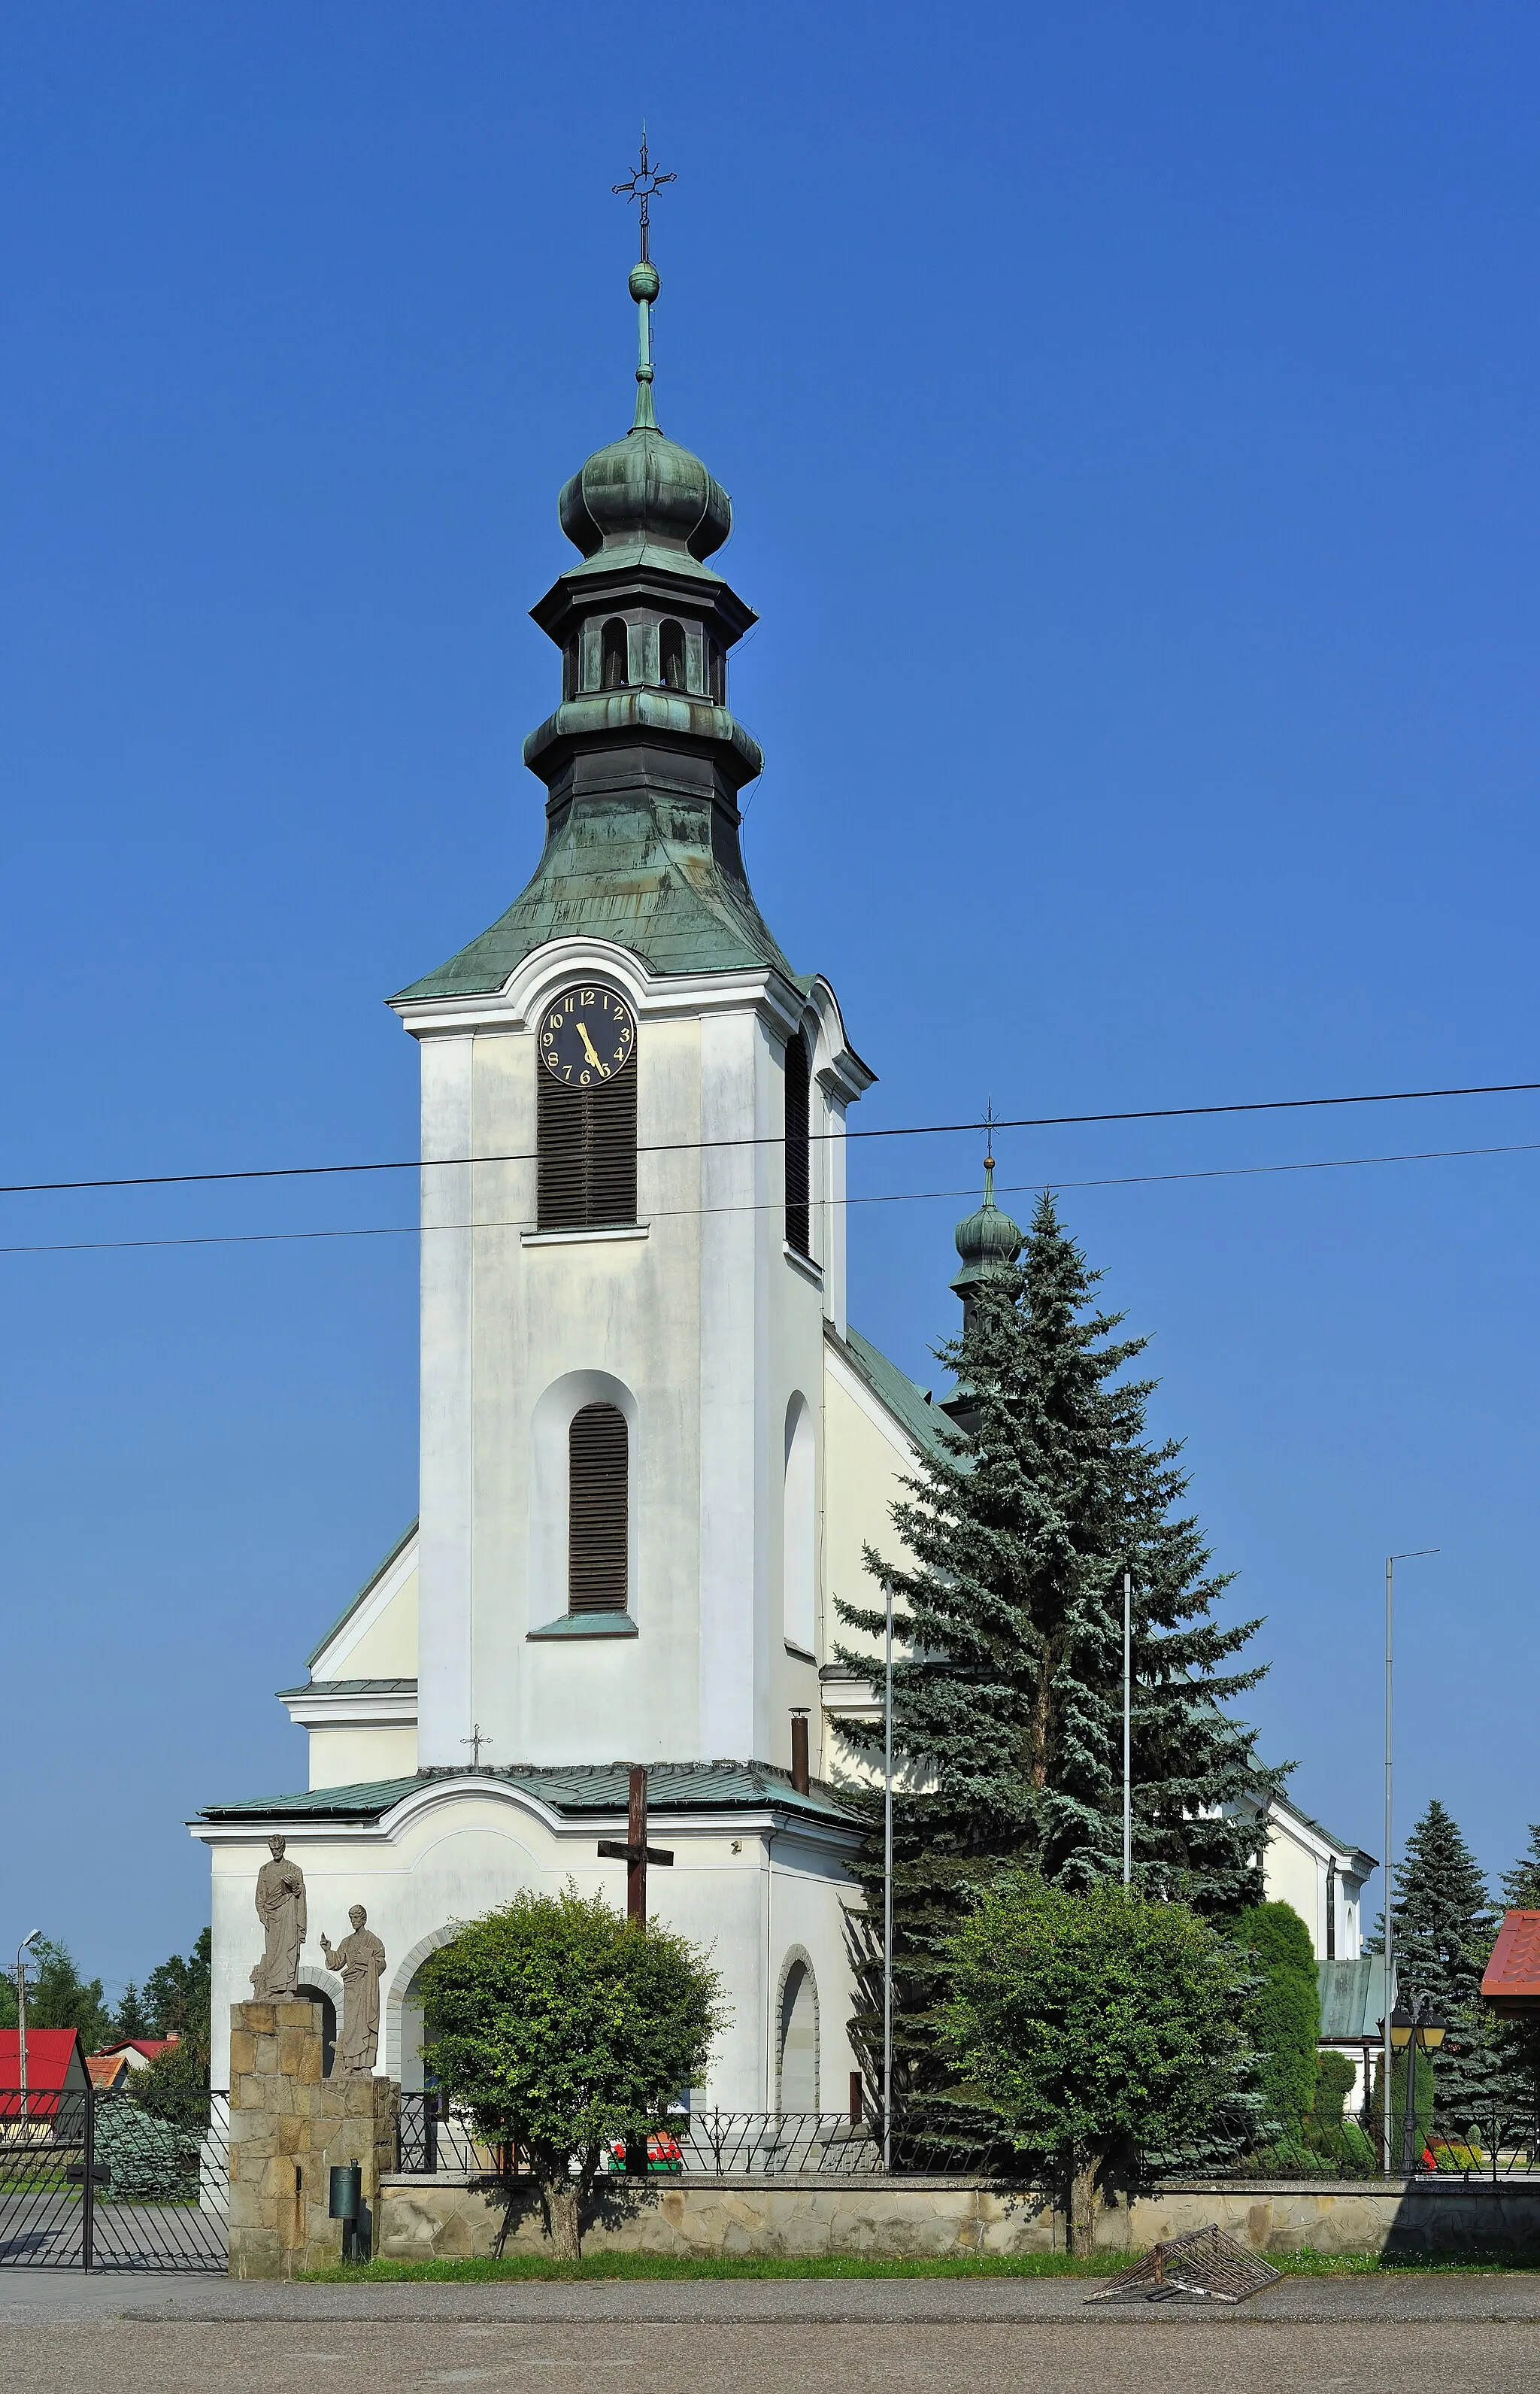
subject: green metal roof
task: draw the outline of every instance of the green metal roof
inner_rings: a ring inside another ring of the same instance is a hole
[[[1359,2042],[1375,2039],[1387,2009],[1384,1995],[1384,1955],[1367,1955],[1353,1959],[1320,1960],[1317,1965],[1321,2012],[1320,2039],[1324,2042]]]
[[[267,1819],[376,1821],[407,1796],[439,1782],[507,1783],[521,1789],[564,1817],[625,1813],[628,1801],[628,1764],[428,1769],[408,1777],[209,1805],[197,1816],[204,1822]],[[816,1781],[807,1796],[795,1790],[786,1772],[766,1763],[720,1761],[706,1763],[664,1763],[649,1767],[650,1813],[776,1809],[851,1826],[856,1817],[830,1788]]]
[[[793,971],[754,901],[746,880],[726,869],[700,841],[671,836],[667,811],[642,800],[618,796],[605,809],[601,831],[591,809],[574,809],[552,831],[535,874],[520,897],[499,920],[436,970],[400,992],[396,1002],[497,992],[525,957],[552,940],[580,935],[599,936],[630,951],[658,976],[773,967],[791,980]]]
[[[279,1700],[313,1695],[344,1695],[416,1693],[418,1682],[415,1677],[396,1677],[312,1680],[295,1687],[275,1691]]]
[[[921,1449],[939,1454],[945,1453],[941,1433],[952,1427],[923,1389],[849,1323],[843,1341],[827,1325],[825,1335],[888,1410],[896,1416]]]

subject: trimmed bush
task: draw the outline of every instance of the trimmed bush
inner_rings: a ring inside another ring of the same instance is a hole
[[[1268,1901],[1241,1913],[1232,1934],[1249,1954],[1260,1982],[1247,2007],[1247,2025],[1258,2056],[1258,2087],[1263,2098],[1263,2135],[1291,2145],[1301,2142],[1304,2124],[1317,2099],[1320,2017],[1319,1988],[1313,1947],[1306,1925],[1292,1906],[1281,1901]]]

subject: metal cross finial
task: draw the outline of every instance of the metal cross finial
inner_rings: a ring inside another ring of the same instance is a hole
[[[650,263],[649,233],[650,226],[650,202],[661,189],[678,179],[676,173],[659,173],[651,162],[644,120],[642,129],[638,168],[625,180],[612,186],[612,193],[637,201],[639,206],[639,256],[642,263]]]
[[[491,1736],[480,1731],[479,1722],[473,1725],[473,1735],[459,1741],[464,1744],[471,1745],[473,1752],[473,1768],[479,1768],[481,1745],[495,1742]]]
[[[994,1165],[994,1131],[995,1125],[992,1098],[986,1100],[985,1130],[986,1134],[986,1152],[984,1163],[986,1180],[985,1202],[993,1204],[993,1176]]]

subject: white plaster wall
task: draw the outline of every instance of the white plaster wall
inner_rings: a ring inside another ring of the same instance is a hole
[[[300,1976],[326,1985],[319,1937],[345,1935],[349,1907],[362,1901],[388,1956],[383,1993],[381,2071],[401,2074],[402,2019],[411,2035],[415,2013],[402,2006],[423,1960],[463,1920],[478,1917],[524,1887],[556,1892],[571,1877],[582,1888],[623,1902],[623,1872],[597,1858],[595,1827],[553,1826],[513,1792],[480,1786],[431,1786],[399,1809],[393,1825],[362,1831],[298,1823],[288,1833],[288,1854],[306,1873],[309,1927]],[[824,1839],[784,1828],[773,1836],[729,1820],[666,1827],[676,1865],[650,1874],[650,1907],[660,1919],[711,1952],[725,1978],[730,2018],[702,2099],[733,2111],[765,2111],[774,2084],[769,2010],[786,1951],[800,1944],[813,1959],[819,1989],[825,2107],[842,2109],[851,2064],[844,2026],[849,2006],[840,1907],[850,1890],[838,1852]],[[257,1871],[267,1857],[266,1836],[256,1830],[213,1833],[214,2084],[228,2085],[229,2007],[250,1995],[248,1973],[262,1947],[252,1898]]]
[[[398,1583],[386,1604],[355,1638],[338,1638],[319,1660],[313,1675],[317,1677],[415,1677],[418,1668],[418,1572],[415,1564]],[[330,1668],[322,1667],[330,1658]]]
[[[309,1730],[310,1788],[331,1788],[411,1776],[417,1769],[417,1734],[415,1728],[403,1726],[362,1726],[343,1728],[312,1729]]]
[[[1264,1884],[1267,1900],[1288,1902],[1303,1920],[1310,1935],[1312,1948],[1318,1958],[1324,1953],[1323,1899],[1325,1870],[1313,1854],[1291,1838],[1274,1815],[1264,1859]]]
[[[425,1763],[463,1761],[462,1743],[472,1726],[472,1498],[474,1389],[475,1240],[467,1229],[478,1183],[498,1178],[494,1170],[477,1172],[465,1161],[435,1165],[433,1158],[464,1159],[473,1154],[473,1052],[478,1043],[469,1036],[439,1034],[421,1042],[422,1125],[420,1330],[421,1345],[421,1456],[419,1743]]]

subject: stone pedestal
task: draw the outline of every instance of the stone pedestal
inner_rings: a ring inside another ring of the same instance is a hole
[[[393,2081],[368,2075],[322,2077],[322,2011],[313,1999],[300,1997],[274,2002],[247,2002],[231,2006],[230,2121],[230,2275],[245,2279],[283,2279],[341,2260],[343,2222],[328,2217],[329,2169],[338,2164],[360,2164],[364,2211],[360,2230],[373,2228],[381,2179],[396,2168],[399,2090]]]

